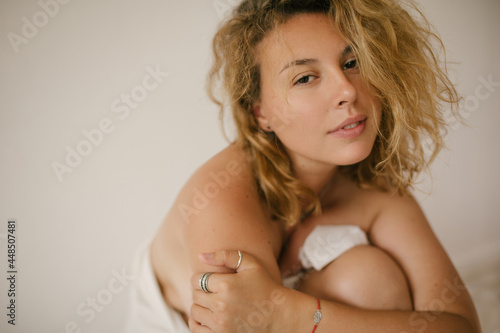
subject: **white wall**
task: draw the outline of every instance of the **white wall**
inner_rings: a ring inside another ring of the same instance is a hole
[[[420,0],[426,12],[443,37],[451,63],[450,70],[460,92],[464,98],[460,111],[466,120],[466,125],[457,124],[450,129],[446,140],[449,150],[442,153],[433,167],[434,184],[429,186],[430,180],[421,188],[432,189],[431,196],[418,194],[434,228],[457,264],[467,266],[480,259],[484,255],[500,264],[500,245],[498,241],[500,233],[500,179],[497,175],[498,164],[500,160],[500,132],[496,126],[500,121],[500,47],[498,35],[500,28],[498,17],[500,13],[500,2],[495,0],[477,1],[440,1]],[[483,84],[491,79],[495,84]]]
[[[217,110],[205,96],[204,81],[210,62],[209,44],[223,9],[235,0],[142,0],[72,1],[57,8],[46,23],[38,0],[1,0],[0,5],[0,211],[0,268],[6,273],[7,220],[17,220],[17,324],[15,329],[6,323],[7,281],[1,278],[0,286],[0,331],[63,333],[68,322],[74,322],[84,332],[109,332],[119,324],[125,294],[119,293],[94,316],[77,314],[77,309],[88,310],[89,297],[103,296],[115,274],[125,268],[136,247],[151,237],[162,220],[182,184],[199,165],[226,145],[219,127]],[[472,264],[499,260],[500,214],[500,179],[496,172],[499,161],[500,86],[495,86],[487,97],[476,108],[472,102],[483,77],[500,82],[500,47],[498,42],[500,3],[496,1],[421,0],[425,10],[442,34],[453,60],[457,62],[452,68],[462,94],[469,97],[469,111],[464,107],[469,127],[461,126],[450,131],[447,140],[450,149],[434,166],[433,192],[429,196],[417,194],[436,232],[461,270],[469,269]],[[67,147],[84,149],[85,132],[97,128],[105,121],[109,132],[70,173],[64,173],[60,182],[53,169],[53,162],[66,164]],[[165,73],[155,88],[149,79],[147,95],[128,115],[113,112],[113,103],[120,103],[122,94],[140,93],[149,69]],[[37,32],[26,28],[26,20],[40,24]],[[9,40],[15,33],[19,44]],[[41,3],[52,3],[56,0],[41,0]]]

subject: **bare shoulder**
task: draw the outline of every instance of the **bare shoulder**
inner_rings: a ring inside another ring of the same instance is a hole
[[[181,191],[167,219],[176,223],[182,222],[179,237],[183,239],[183,245],[189,254],[192,263],[201,271],[211,268],[199,264],[197,254],[203,252],[210,252],[227,249],[240,250],[250,253],[261,261],[274,278],[279,279],[279,271],[276,261],[281,246],[282,240],[276,227],[277,223],[271,220],[265,203],[260,197],[247,153],[237,145],[232,144],[209,160],[196,171]],[[166,232],[172,229],[165,228]]]
[[[397,193],[391,193],[375,191],[371,194],[378,205],[377,218],[374,222],[381,223],[390,219],[414,220],[419,219],[426,219],[419,204],[412,195],[401,195]]]
[[[423,230],[427,233],[432,232],[422,209],[413,196],[409,195],[401,195],[398,193],[390,193],[378,191],[369,191],[365,194],[366,200],[370,200],[374,213],[374,217],[371,222],[370,231],[370,237],[374,243],[384,243],[388,240],[394,241],[394,237],[403,238],[401,233],[410,231]]]
[[[340,224],[352,224],[357,225],[370,234],[374,233],[377,229],[393,222],[403,223],[417,219],[421,221],[426,220],[418,203],[412,196],[402,196],[397,193],[385,192],[380,190],[374,189],[361,188],[357,183],[347,178],[341,178],[332,193],[334,194],[329,198],[325,211],[328,212],[330,206],[334,208],[328,217],[334,220],[338,220]]]
[[[200,167],[192,176],[180,192],[176,205],[185,222],[190,222],[197,217],[205,215],[212,209],[229,208],[235,206],[244,206],[259,200],[257,190],[253,176],[251,166],[245,152],[233,143],[217,154]]]
[[[414,236],[419,235],[423,238],[435,238],[427,220],[418,202],[410,195],[403,196],[395,192],[384,192],[380,190],[360,188],[358,185],[351,181],[340,182],[340,188],[336,190],[336,207],[341,207],[332,211],[334,214],[333,219],[340,217],[340,222],[345,223],[358,225],[366,232],[373,244],[384,249],[404,247],[408,244],[408,235]]]

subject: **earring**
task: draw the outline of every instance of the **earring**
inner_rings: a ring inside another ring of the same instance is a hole
[[[271,127],[269,126],[266,127],[268,128],[266,129],[271,130]]]

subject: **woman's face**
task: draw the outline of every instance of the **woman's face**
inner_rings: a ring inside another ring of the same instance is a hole
[[[301,14],[291,18],[277,30],[269,33],[259,45],[257,51],[261,77],[261,95],[259,100],[254,106],[254,112],[262,129],[266,131],[274,131],[285,147],[295,167],[309,168],[315,166],[349,165],[359,162],[367,157],[372,149],[380,120],[380,103],[371,94],[368,87],[362,80],[356,59],[345,41],[333,28],[324,14]]]

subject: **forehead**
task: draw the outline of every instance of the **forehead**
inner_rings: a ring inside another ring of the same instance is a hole
[[[347,44],[340,34],[335,29],[333,24],[325,14],[317,13],[308,13],[293,16],[288,21],[269,33],[259,44],[257,48],[257,56],[259,63],[262,67],[277,66],[282,66],[296,59],[307,58],[316,58],[320,60],[323,57],[330,57],[335,54],[341,54],[347,46]]]

